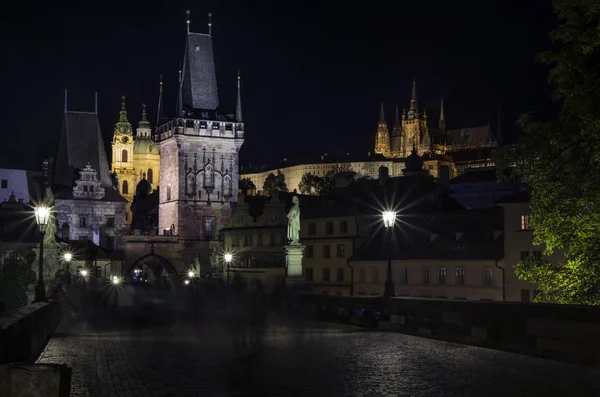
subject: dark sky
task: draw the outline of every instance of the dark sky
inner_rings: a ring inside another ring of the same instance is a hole
[[[93,110],[95,90],[99,97],[99,112],[104,139],[108,145],[117,118],[121,95],[126,95],[131,123],[138,123],[141,103],[147,102],[151,120],[155,120],[159,74],[165,76],[166,114],[173,114],[178,67],[183,57],[186,7],[192,10],[192,31],[206,32],[207,12],[213,12],[213,38],[220,98],[219,113],[235,112],[235,78],[238,67],[242,72],[243,99],[246,139],[240,155],[242,164],[271,163],[282,158],[311,158],[326,152],[362,154],[372,149],[381,100],[385,102],[388,119],[392,119],[394,105],[409,106],[412,79],[416,77],[420,106],[428,108],[431,121],[436,121],[440,97],[444,97],[449,128],[495,122],[496,106],[502,107],[503,129],[508,132],[519,112],[540,107],[548,94],[546,69],[533,60],[536,53],[549,46],[548,34],[554,23],[550,0],[429,1],[402,2],[296,1],[219,1],[166,2],[159,6],[150,6],[153,2],[38,2],[4,8],[1,16],[2,84],[0,95],[5,141],[0,147],[1,167],[38,169],[42,157],[54,155],[62,122],[64,88],[68,88],[70,110]]]

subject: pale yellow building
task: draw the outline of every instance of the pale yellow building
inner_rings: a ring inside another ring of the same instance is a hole
[[[395,296],[406,296],[424,298],[439,298],[473,300],[503,300],[503,248],[502,211],[498,208],[481,211],[468,211],[462,210],[438,214],[423,214],[415,216],[395,227],[392,236],[391,256],[392,260],[392,279],[395,285]],[[353,291],[355,296],[374,296],[383,295],[387,274],[387,232],[382,226],[360,247],[349,263],[354,270]]]
[[[521,260],[529,256],[543,256],[544,247],[533,244],[534,239],[533,232],[530,227],[529,219],[530,213],[529,195],[526,191],[502,200],[497,204],[504,208],[505,248],[505,252],[504,265],[507,270],[507,276],[506,280],[507,286],[507,300],[529,302],[534,300],[536,293],[535,285],[529,282],[519,279],[511,269]],[[548,260],[553,263],[565,263],[564,253],[561,251],[556,251],[550,256],[544,256],[544,259]]]
[[[132,216],[130,208],[137,184],[143,179],[147,179],[153,189],[158,188],[160,171],[160,155],[152,137],[151,125],[147,119],[145,104],[143,105],[142,116],[134,137],[131,123],[128,121],[125,103],[125,97],[123,97],[118,121],[115,125],[112,143],[112,172],[118,176],[120,194],[128,200],[127,209],[127,225],[131,224]]]
[[[356,208],[353,204],[352,199],[324,200],[317,202],[306,196],[301,196],[300,200],[301,210],[301,243],[306,246],[303,261],[303,269],[305,284],[310,293],[320,295],[350,296],[351,292],[352,269],[348,265],[348,261],[363,239],[359,231]]]

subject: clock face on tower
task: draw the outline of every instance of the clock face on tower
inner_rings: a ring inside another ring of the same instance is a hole
[[[121,141],[123,142],[121,143],[125,143],[124,144],[128,142],[128,137],[123,137]]]

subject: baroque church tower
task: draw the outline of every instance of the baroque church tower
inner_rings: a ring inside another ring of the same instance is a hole
[[[123,96],[118,121],[115,125],[112,143],[112,172],[116,173],[118,180],[120,193],[130,204],[133,198],[135,187],[135,178],[136,174],[133,159],[134,139],[132,131],[132,124],[128,121],[125,100],[125,96]],[[130,221],[129,203],[127,206],[127,221]]]
[[[232,205],[238,200],[238,154],[244,140],[244,127],[241,108],[240,80],[238,74],[238,101],[235,114],[223,115],[217,113],[219,102],[211,36],[212,25],[209,18],[208,34],[191,32],[188,11],[187,32],[182,70],[180,72],[178,101],[176,118],[157,128],[156,140],[160,155],[159,233],[178,235],[182,239],[198,241],[200,252],[205,252],[211,241],[218,240],[218,232],[230,217]]]
[[[115,125],[112,143],[112,172],[116,173],[119,184],[119,190],[121,194],[127,201],[127,224],[131,224],[132,216],[130,207],[134,197],[137,184],[143,179],[148,180],[153,188],[158,187],[158,176],[160,168],[160,156],[151,135],[151,127],[146,114],[146,105],[142,106],[142,116],[134,137],[132,127],[127,117],[125,99],[123,95],[118,121]]]

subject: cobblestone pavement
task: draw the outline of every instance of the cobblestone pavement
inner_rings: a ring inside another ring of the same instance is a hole
[[[600,371],[553,361],[393,333],[378,333],[342,325],[293,321],[271,323],[263,338],[263,350],[259,353],[237,347],[228,327],[208,324],[184,324],[155,327],[130,328],[116,321],[110,327],[94,325],[86,320],[63,322],[39,359],[43,363],[66,363],[73,368],[72,396],[183,396],[486,396],[600,396]]]

